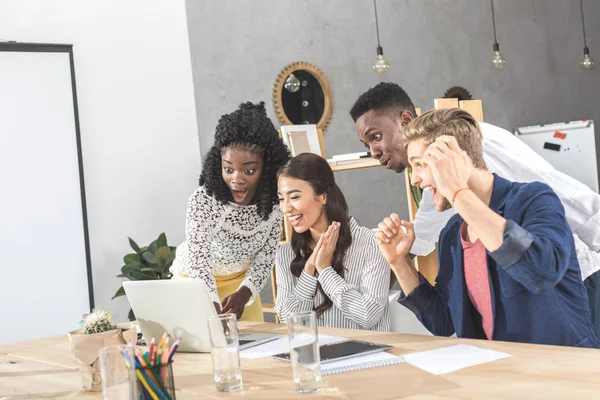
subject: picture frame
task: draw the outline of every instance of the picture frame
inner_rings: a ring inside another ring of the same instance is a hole
[[[313,153],[325,158],[323,147],[323,143],[321,130],[314,124],[308,124],[304,125],[284,125],[280,127],[282,139],[288,148],[292,157],[302,153],[308,152]]]

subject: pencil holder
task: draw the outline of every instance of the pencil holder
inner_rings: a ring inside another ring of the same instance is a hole
[[[174,379],[172,365],[174,361],[171,361],[166,364],[160,364],[136,368],[136,373],[139,384],[140,399],[149,400],[157,399],[164,400],[176,400]]]

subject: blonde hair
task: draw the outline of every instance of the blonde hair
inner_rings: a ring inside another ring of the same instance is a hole
[[[436,109],[428,111],[412,121],[403,128],[402,139],[405,148],[407,148],[409,143],[416,140],[424,139],[424,143],[427,147],[432,143],[440,136],[446,135],[455,137],[460,148],[465,151],[472,161],[475,168],[482,169],[487,169],[483,158],[482,141],[482,135],[476,120],[467,112],[458,108],[453,108],[449,109]]]

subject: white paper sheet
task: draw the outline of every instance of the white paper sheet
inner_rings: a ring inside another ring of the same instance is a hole
[[[510,354],[494,351],[495,350],[484,349],[469,345],[460,344],[452,346],[440,348],[433,350],[409,354],[404,356],[406,362],[423,370],[435,375],[439,375],[459,370],[464,368],[489,362],[504,358],[511,357]]]
[[[272,356],[277,354],[289,352],[290,351],[288,336],[283,336],[279,339],[240,351],[240,357],[246,359],[257,359]],[[343,341],[348,339],[341,337],[330,336],[324,335],[319,335],[319,344],[320,346],[331,343]]]

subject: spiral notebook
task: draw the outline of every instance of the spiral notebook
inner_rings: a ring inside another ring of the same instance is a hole
[[[323,376],[336,374],[353,371],[363,370],[372,368],[390,366],[400,364],[404,362],[404,357],[399,356],[395,356],[389,353],[383,352],[377,352],[379,353],[374,353],[326,363],[321,365],[321,373]]]

